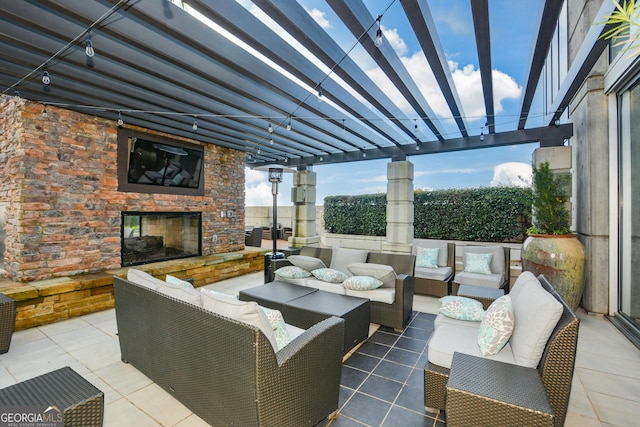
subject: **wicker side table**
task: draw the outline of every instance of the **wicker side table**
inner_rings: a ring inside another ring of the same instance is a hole
[[[64,426],[69,427],[83,426],[90,427],[99,427],[103,425],[104,409],[104,393],[91,384],[69,367],[65,367],[5,388],[0,390],[0,410],[10,407],[41,406],[45,407],[54,406],[64,414]]]
[[[9,349],[13,332],[15,327],[16,309],[16,301],[9,297],[1,293],[0,294],[0,354],[7,353]]]
[[[554,426],[554,414],[543,384],[537,370],[456,352],[454,356],[447,386],[446,410],[448,427],[473,425],[478,426]]]

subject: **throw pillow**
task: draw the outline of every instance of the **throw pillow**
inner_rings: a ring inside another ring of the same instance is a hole
[[[180,287],[184,289],[194,289],[193,285],[190,283],[186,281],[180,279],[176,277],[167,274],[165,280],[168,284]]]
[[[322,260],[318,258],[308,256],[300,255],[290,255],[287,259],[291,264],[309,272],[321,268],[325,268],[326,266]]]
[[[509,295],[504,295],[496,300],[489,306],[481,323],[478,333],[478,345],[483,356],[494,355],[498,353],[505,345],[511,336],[514,328],[514,313]]]
[[[456,296],[447,296],[440,298],[441,305],[439,312],[448,317],[461,320],[474,321],[479,321],[483,320],[485,313],[482,303],[479,301],[471,298]]]
[[[329,268],[321,268],[312,271],[313,276],[322,281],[333,283],[341,283],[347,279],[347,275],[340,271]]]
[[[466,264],[464,270],[465,272],[481,274],[490,275],[491,273],[491,261],[494,254],[486,254],[466,253]]]
[[[392,266],[374,263],[353,263],[348,265],[349,272],[355,276],[367,276],[375,278],[383,282],[382,287],[389,288],[395,288],[396,274]]]
[[[290,339],[282,313],[278,310],[276,310],[264,307],[259,307],[264,311],[271,326],[278,346],[278,350],[282,349],[285,346],[290,342]]]
[[[430,268],[438,268],[438,262],[439,248],[433,248],[419,247],[417,250],[416,265],[417,267]]]
[[[344,273],[348,276],[352,275],[348,268],[349,265],[355,263],[362,263],[366,262],[368,254],[368,250],[349,249],[337,247],[332,247],[332,259],[329,267]]]
[[[276,278],[295,279],[301,279],[306,278],[311,276],[310,272],[302,268],[295,266],[286,266],[280,268],[276,270],[275,274]]]
[[[367,276],[353,276],[345,279],[342,285],[346,289],[362,291],[367,290],[373,290],[378,288],[382,286],[383,282],[373,277]]]

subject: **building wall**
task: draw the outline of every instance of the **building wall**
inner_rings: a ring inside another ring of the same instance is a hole
[[[574,135],[571,141],[574,157],[573,162],[575,218],[576,230],[585,248],[586,259],[585,286],[582,303],[588,311],[607,314],[609,303],[609,207],[610,200],[609,189],[609,147],[607,99],[604,92],[604,75],[608,67],[608,52],[605,50],[569,106],[570,120],[574,126]],[[569,56],[569,66],[573,63],[574,58],[593,22],[598,18],[597,13],[602,4],[601,0],[568,0]]]
[[[48,105],[48,119],[42,118],[42,105],[4,95],[0,99],[0,128],[4,130],[0,139],[0,218],[4,217],[4,268],[6,277],[19,281],[25,281],[96,272],[120,266],[120,231],[122,211],[202,211],[203,255],[244,249],[244,153],[212,145],[205,145],[205,195],[195,196],[119,192],[117,175],[117,127],[116,122]],[[152,133],[197,144],[198,142],[137,128],[133,128],[142,132]],[[234,217],[221,218],[221,209],[234,209]]]

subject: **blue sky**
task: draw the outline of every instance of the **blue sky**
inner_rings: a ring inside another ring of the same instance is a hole
[[[541,2],[532,0],[491,0],[490,5],[492,64],[497,131],[515,129],[527,74],[526,66],[531,49],[531,35]],[[538,144],[524,145],[407,157],[414,165],[414,188],[426,189],[469,188],[505,184],[523,185],[521,180],[529,178],[532,152]],[[470,134],[479,134],[486,120],[483,100],[479,84],[480,78],[469,0],[429,0],[429,5],[454,79],[459,92]],[[451,137],[460,136],[451,124],[451,113],[446,109],[441,95],[433,90],[433,78],[427,66],[426,60],[405,16],[399,0],[364,0],[373,18],[384,12],[381,22],[384,34],[384,42],[392,45],[419,86],[446,129],[451,129]],[[386,174],[388,159],[316,166],[312,168],[317,174],[317,205],[323,204],[324,197],[335,195],[351,195],[386,192]],[[312,0],[298,0],[306,9],[346,51],[353,46],[355,39],[324,1]],[[246,169],[246,206],[270,206],[272,202],[271,189],[265,173]],[[383,87],[387,84],[369,57],[357,47],[350,55],[366,69],[369,76]],[[279,204],[290,205],[291,174],[286,174],[280,187]],[[535,102],[532,111],[533,120],[528,121],[528,126],[539,126],[535,119]],[[433,138],[425,128],[424,137],[428,140]],[[412,117],[408,106],[399,105]]]

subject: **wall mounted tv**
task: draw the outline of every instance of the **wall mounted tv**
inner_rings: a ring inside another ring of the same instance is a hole
[[[118,191],[133,192],[194,195],[204,195],[204,148],[198,145],[142,133],[126,129],[120,129],[118,133]]]

